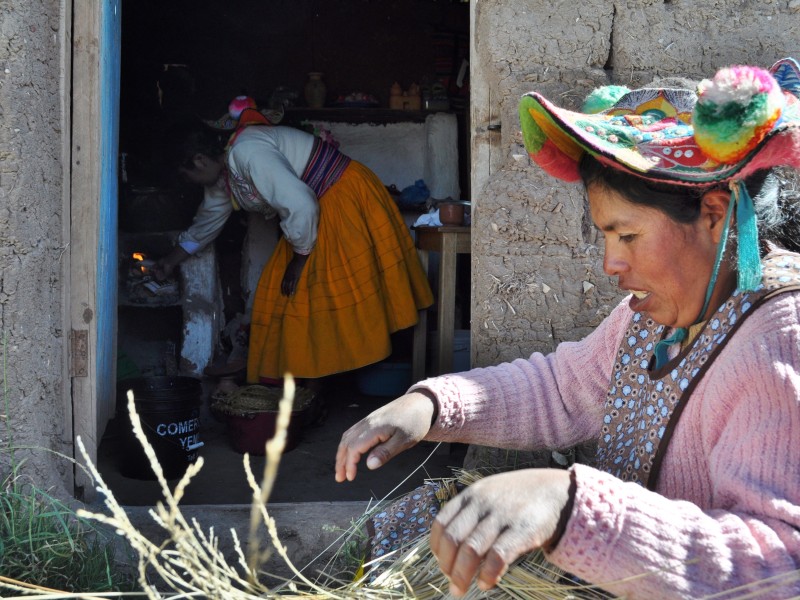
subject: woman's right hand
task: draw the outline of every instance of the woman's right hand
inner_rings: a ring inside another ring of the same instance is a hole
[[[350,481],[355,479],[358,463],[362,456],[367,453],[366,465],[369,470],[377,469],[399,453],[415,445],[422,440],[429,430],[435,411],[435,398],[425,392],[413,391],[376,410],[346,431],[343,435],[337,450],[335,476],[337,482]]]
[[[157,281],[163,281],[171,277],[176,267],[190,255],[180,246],[176,246],[168,255],[158,260],[153,270],[155,277]]]
[[[302,273],[309,256],[300,254],[295,252],[292,257],[285,270],[281,285],[281,294],[290,297],[294,295]]]

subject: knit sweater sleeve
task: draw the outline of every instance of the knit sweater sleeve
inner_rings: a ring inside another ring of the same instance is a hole
[[[426,388],[436,396],[439,408],[438,418],[425,439],[429,440],[470,443],[512,449],[564,448],[598,437],[604,402],[617,349],[632,314],[624,300],[590,335],[578,342],[564,342],[550,355],[535,353],[526,359],[519,359],[501,365],[441,376],[424,380],[410,389]]]
[[[723,590],[742,589],[729,597],[744,597],[749,591],[759,598],[800,597],[800,383],[800,294],[792,293],[769,301],[750,316],[715,360],[686,404],[664,459],[656,493],[583,465],[574,465],[576,491],[572,512],[561,540],[549,556],[552,562],[581,578],[601,585],[617,595],[633,598],[702,598]]]

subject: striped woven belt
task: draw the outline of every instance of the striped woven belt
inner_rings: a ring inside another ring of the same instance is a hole
[[[307,165],[301,177],[302,181],[312,188],[318,198],[322,197],[329,187],[336,183],[352,160],[340,152],[333,146],[317,138],[315,142]]]

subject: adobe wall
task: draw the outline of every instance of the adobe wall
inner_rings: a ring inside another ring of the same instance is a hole
[[[36,484],[46,489],[61,483],[63,473],[72,465],[48,454],[45,449],[65,451],[63,396],[64,389],[62,345],[66,334],[63,313],[66,260],[62,201],[62,119],[60,79],[60,41],[62,21],[58,0],[30,0],[25,2],[0,2],[0,173],[0,339],[3,364],[0,406],[0,477],[9,461],[8,442],[18,447],[36,447],[32,450],[18,450],[14,459],[35,473]]]
[[[517,112],[518,99],[523,93],[536,90],[563,106],[577,109],[585,95],[598,84],[615,83],[636,87],[665,76],[710,77],[717,68],[740,62],[768,66],[784,56],[800,56],[800,1],[719,0],[700,3],[687,0],[585,0],[581,2],[540,0],[478,0],[473,7],[474,41],[472,71],[473,134],[491,140],[490,160],[492,173],[475,185],[476,162],[473,153],[472,341],[473,366],[482,366],[553,349],[559,341],[580,339],[601,321],[620,297],[613,281],[602,273],[602,247],[584,215],[582,190],[550,178],[533,166],[523,148]],[[496,121],[501,125],[498,141],[485,127]]]

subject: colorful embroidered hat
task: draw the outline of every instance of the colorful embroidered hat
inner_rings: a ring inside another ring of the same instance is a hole
[[[522,97],[519,111],[525,146],[531,158],[549,174],[566,181],[579,181],[578,164],[583,152],[588,152],[604,163],[650,180],[674,184],[699,185],[741,179],[760,169],[783,165],[800,167],[800,65],[792,58],[779,61],[768,71],[756,67],[736,66],[720,70],[713,79],[700,82],[697,94],[689,90],[646,88],[631,91],[619,86],[606,86],[589,95],[581,113],[561,109],[534,91]]]
[[[761,285],[761,267],[756,217],[753,203],[743,182],[748,175],[762,169],[778,166],[800,167],[800,66],[794,59],[786,58],[775,63],[769,71],[750,66],[735,66],[720,70],[713,79],[700,82],[696,94],[688,89],[646,88],[631,91],[621,86],[604,86],[588,96],[580,112],[560,109],[536,92],[523,96],[520,103],[520,117],[525,146],[532,159],[549,174],[569,182],[580,180],[578,165],[584,152],[588,152],[602,163],[650,181],[689,186],[728,183],[732,194],[725,220],[725,232],[729,231],[734,205],[736,209],[737,243],[737,288],[750,291]],[[699,322],[706,312],[716,281],[728,237],[726,233],[719,243],[711,278],[707,286],[704,304],[695,322]],[[668,347],[687,337],[687,328],[677,328],[670,337],[659,342],[655,351],[656,367],[666,363]]]
[[[255,100],[251,97],[242,95],[236,97],[230,102],[227,113],[215,120],[206,120],[205,123],[214,129],[224,131],[233,131],[238,127],[240,118],[243,112],[248,109],[253,109],[258,111],[267,120],[269,124],[276,125],[283,119],[284,113],[283,107],[276,109],[258,109]]]

